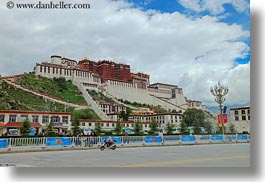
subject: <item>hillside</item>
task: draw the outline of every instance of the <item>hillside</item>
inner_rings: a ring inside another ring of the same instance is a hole
[[[77,119],[93,119],[100,120],[100,119],[91,108],[84,109],[74,110],[74,108],[72,107],[67,107],[63,104],[58,103],[54,102],[50,102],[49,100],[45,99],[41,96],[38,96],[28,92],[24,91],[13,86],[5,82],[0,78],[0,110],[16,110],[39,111],[58,111],[56,112],[64,111],[71,112],[71,114],[72,118]],[[76,88],[73,86],[69,84],[69,86],[67,83],[66,89],[65,96],[67,96],[67,91],[69,95],[70,91],[68,90],[72,90],[72,92],[77,92]],[[68,97],[71,98],[68,100],[74,100],[80,104],[80,100],[84,104],[82,100],[83,98],[84,97],[78,95],[78,97]],[[27,79],[22,78],[22,80],[26,83],[28,83]],[[40,86],[44,84],[40,83],[38,84],[37,81],[35,84]],[[43,93],[47,95],[46,90],[43,90]],[[31,75],[27,75],[26,78],[31,77],[33,76]],[[51,81],[47,83],[53,82],[54,81],[50,80]],[[79,97],[82,97],[82,99],[80,98]],[[33,85],[30,86],[33,87]],[[49,90],[51,89],[46,89]]]
[[[53,103],[46,101],[41,97],[34,95],[19,89],[13,86],[8,84],[2,80],[0,80],[0,110],[19,110],[40,111],[63,111],[65,110],[65,106],[63,104]],[[73,108],[68,108],[69,111],[73,110]]]
[[[30,73],[28,74],[24,74],[21,76],[15,79],[15,83],[34,91],[51,96],[52,97],[68,102],[81,105],[87,105],[87,104],[81,93],[78,92],[78,88],[74,85],[73,85],[71,81],[67,81],[63,78],[58,78],[50,79],[43,77],[39,76],[35,76],[35,74],[34,73]]]

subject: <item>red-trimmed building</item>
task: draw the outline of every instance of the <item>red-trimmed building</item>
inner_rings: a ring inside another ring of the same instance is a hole
[[[67,133],[71,128],[71,123],[70,121],[71,117],[69,112],[50,112],[30,111],[8,110],[0,110],[0,135],[18,135],[20,134],[19,130],[22,126],[26,118],[28,118],[32,127],[36,132],[36,135],[45,133],[48,125],[52,120],[54,124],[54,129],[55,129],[57,133]]]
[[[117,80],[125,82],[131,82],[132,80],[130,69],[130,66],[125,64],[121,64],[110,61],[102,60],[104,61],[99,61],[97,62],[86,59],[84,59],[78,63],[78,67],[81,69],[93,72],[94,73],[99,75],[101,79],[102,84],[103,83],[107,80]]]

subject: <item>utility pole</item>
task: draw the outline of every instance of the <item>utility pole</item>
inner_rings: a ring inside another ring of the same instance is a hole
[[[226,98],[225,100],[225,95],[229,94],[228,93],[228,87],[224,85],[221,85],[219,81],[215,86],[210,88],[211,93],[215,96],[215,102],[217,102],[219,104],[220,114],[222,125],[222,129],[223,141],[224,139],[224,132],[225,134],[224,127],[224,121],[222,115],[222,104],[225,102]]]

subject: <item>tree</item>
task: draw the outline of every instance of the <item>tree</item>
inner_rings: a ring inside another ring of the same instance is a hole
[[[46,135],[48,137],[53,137],[57,136],[55,131],[54,130],[53,125],[53,121],[51,121],[48,126],[47,128]]]
[[[231,123],[229,127],[229,129],[231,133],[231,134],[235,134],[236,133],[235,126],[235,125]]]
[[[153,118],[150,124],[150,128],[149,133],[151,135],[157,134],[156,133],[158,130],[158,125],[156,120],[154,119]]]
[[[174,125],[168,122],[166,125],[167,134],[169,134],[169,135],[173,133],[173,129]]]
[[[226,131],[226,127],[224,126],[222,129],[222,125],[220,128],[218,124],[217,123],[218,128],[217,132],[216,130],[217,134],[223,134],[223,128],[224,130],[225,131]]]
[[[180,125],[180,134],[184,135],[189,134],[189,131],[186,123],[182,121]]]
[[[126,118],[126,112],[124,111],[120,111],[119,118],[123,120],[124,122]]]
[[[28,118],[27,117],[24,121],[22,126],[20,130],[21,135],[24,137],[28,136],[29,132],[30,132],[31,128],[30,122]]]
[[[98,120],[95,124],[95,131],[97,135],[100,135],[102,131],[101,122],[99,121]]]
[[[206,123],[205,121],[205,126],[204,126],[206,130],[207,134],[212,134],[212,130],[213,128],[210,122],[208,120]]]
[[[141,121],[137,120],[139,121],[136,121],[134,127],[134,131],[135,135],[140,136],[138,135],[143,135],[143,129]]]
[[[74,136],[78,136],[76,135],[81,134],[80,121],[77,119],[76,118],[72,124],[72,131]]]
[[[194,134],[201,134],[201,130],[199,122],[197,119],[195,119],[193,131],[194,131]]]
[[[118,119],[117,118],[115,129],[114,127],[114,131],[117,135],[121,135],[122,133],[122,128],[121,121]]]
[[[120,111],[119,118],[120,118],[124,121],[128,121],[128,118],[132,111],[132,109],[128,107],[126,107],[126,111]]]
[[[197,125],[202,126],[204,126],[205,122],[205,116],[203,111],[198,109],[192,108],[191,109],[187,109],[183,114],[182,122],[185,122],[188,127],[193,126],[195,126],[195,122],[198,122]]]

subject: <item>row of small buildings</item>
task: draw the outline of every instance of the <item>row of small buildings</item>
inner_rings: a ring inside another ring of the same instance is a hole
[[[26,118],[30,119],[29,120],[35,135],[43,135],[46,131],[49,124],[52,120],[54,129],[57,133],[62,135],[67,134],[71,131],[71,122],[72,124],[71,115],[69,112],[44,112],[28,111],[6,110],[0,110],[0,135],[7,135],[11,136],[20,135],[19,130],[22,126]],[[165,128],[167,123],[172,123],[175,127],[179,128],[182,120],[182,113],[164,113],[158,114],[151,111],[137,111],[132,113],[127,121],[122,121],[122,128],[128,128],[133,129],[136,121],[142,121],[143,130],[147,131],[150,129],[149,125],[154,118],[157,122],[159,128]],[[230,119],[227,126],[231,123],[235,125],[235,130],[239,133],[250,133],[250,106],[245,106],[247,107],[230,108]],[[114,119],[110,120],[101,120],[101,126],[103,130],[113,130],[116,126],[116,122],[119,114],[117,112],[116,114],[112,113]],[[95,125],[98,120],[80,120],[80,128],[83,129],[88,129],[86,128],[94,129]]]

